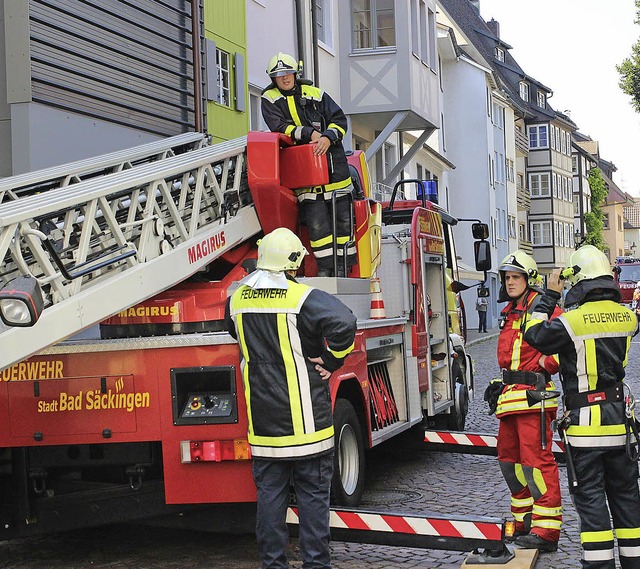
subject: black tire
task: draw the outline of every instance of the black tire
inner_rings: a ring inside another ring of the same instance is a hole
[[[334,415],[335,442],[334,469],[331,491],[332,503],[337,505],[353,507],[360,504],[364,489],[365,468],[364,443],[359,419],[351,403],[343,399],[338,399],[335,404]]]
[[[462,371],[457,363],[453,363],[452,373],[453,377],[452,379],[454,392],[454,405],[451,409],[450,415],[448,413],[446,422],[448,430],[459,431],[464,431],[469,403],[469,395]]]

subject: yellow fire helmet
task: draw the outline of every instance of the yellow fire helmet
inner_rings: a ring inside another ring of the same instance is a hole
[[[530,255],[521,250],[517,250],[505,257],[499,267],[500,280],[504,286],[504,275],[506,271],[518,272],[527,275],[527,286],[534,287],[541,285],[542,280],[539,274],[536,262]]]
[[[583,280],[588,280],[603,276],[607,276],[612,277],[612,273],[611,266],[608,259],[605,254],[593,245],[584,245],[570,255],[567,268],[563,270],[561,276],[567,279],[572,286]]]
[[[258,243],[258,253],[257,268],[276,272],[280,271],[297,270],[300,266],[304,257],[308,252],[297,235],[287,228],[282,227],[274,230],[263,237]]]
[[[272,79],[276,77],[290,74],[294,74],[298,75],[300,68],[299,62],[292,56],[283,52],[279,52],[269,60],[267,67],[266,72]]]

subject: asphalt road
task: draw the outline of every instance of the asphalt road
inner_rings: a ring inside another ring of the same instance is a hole
[[[127,525],[122,525],[0,543],[0,568],[26,569],[173,569],[185,567],[196,569],[255,569],[260,566],[253,535],[214,535],[209,533]],[[474,515],[509,517],[509,501],[508,492],[494,457],[433,452],[421,448],[410,451],[399,449],[397,444],[388,444],[369,454],[367,461],[367,483],[363,507],[372,510],[384,509],[411,514]],[[389,569],[393,568],[448,569],[459,568],[469,554],[460,552],[341,543],[333,542],[332,555],[334,569]],[[469,350],[475,362],[477,391],[476,401],[471,403],[467,427],[468,432],[497,433],[497,419],[487,415],[482,393],[488,381],[497,374],[495,359],[496,337],[483,337],[484,341],[470,345]],[[535,569],[572,569],[581,567],[578,521],[567,492],[566,471],[560,468],[563,493],[564,521],[558,553],[540,555]],[[636,394],[640,396],[640,343],[633,342],[627,376]],[[291,567],[300,567],[296,540],[292,540],[290,551]]]

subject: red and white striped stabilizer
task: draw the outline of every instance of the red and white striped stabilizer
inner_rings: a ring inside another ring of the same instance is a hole
[[[332,509],[330,513],[331,536],[333,540],[339,541],[432,549],[439,549],[455,551],[468,551],[479,548],[503,550],[504,522],[501,518],[478,517],[462,517],[449,518],[434,516],[421,516],[359,510]],[[297,508],[291,506],[287,512],[287,523],[292,531],[296,533],[299,522]]]
[[[461,432],[445,431],[434,431],[426,430],[425,435],[424,442],[434,446],[433,450],[437,450],[463,453],[497,455],[497,435],[487,434],[478,434]],[[565,450],[563,442],[558,439],[552,439],[550,449],[556,457],[563,458]]]
[[[381,291],[380,279],[376,277],[372,277],[370,280],[371,304],[370,309],[370,319],[382,319],[386,318],[384,303]]]

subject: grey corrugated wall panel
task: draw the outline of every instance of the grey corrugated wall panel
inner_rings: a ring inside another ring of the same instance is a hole
[[[192,73],[191,2],[187,0],[30,0],[30,23],[33,101],[42,103],[162,135],[171,135],[195,129]]]

